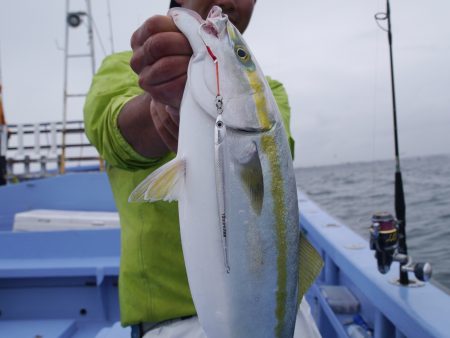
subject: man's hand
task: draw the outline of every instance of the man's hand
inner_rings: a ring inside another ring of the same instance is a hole
[[[139,84],[144,90],[150,94],[153,99],[163,104],[179,109],[186,81],[188,64],[192,54],[192,50],[188,41],[184,35],[179,31],[170,17],[166,16],[153,16],[144,23],[133,35],[131,39],[131,46],[133,51],[133,55],[130,64],[132,68],[139,76]]]
[[[130,100],[123,108],[119,115],[118,124],[122,134],[138,153],[147,157],[157,157],[165,155],[169,150],[176,151],[178,143],[178,133],[179,109],[187,77],[187,70],[192,51],[189,42],[177,28],[171,18],[167,16],[153,16],[144,23],[132,36],[131,43],[133,54],[130,65],[139,77],[139,84],[146,93]]]

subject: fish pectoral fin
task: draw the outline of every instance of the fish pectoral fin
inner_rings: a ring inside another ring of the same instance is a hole
[[[299,259],[299,269],[298,292],[298,303],[299,305],[304,295],[317,277],[322,269],[324,264],[321,256],[302,232],[300,235],[300,241],[299,248],[300,246]]]
[[[264,180],[262,167],[258,152],[256,145],[252,143],[246,150],[246,154],[243,159],[241,157],[240,164],[240,177],[243,184],[244,189],[248,196],[250,200],[253,211],[258,215],[261,214],[264,197]]]
[[[128,201],[131,202],[152,202],[160,200],[167,201],[172,201],[177,200],[184,181],[185,173],[185,160],[183,159],[176,158],[157,169],[141,182],[133,191],[130,195]]]

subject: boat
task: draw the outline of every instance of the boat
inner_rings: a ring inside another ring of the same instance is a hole
[[[67,337],[80,338],[129,337],[129,329],[121,327],[117,291],[120,256],[120,228],[117,223],[117,214],[106,174],[99,166],[86,165],[73,168],[62,175],[57,173],[40,178],[36,177],[0,187],[0,337]],[[301,191],[298,191],[301,216],[299,227],[321,255],[325,263],[323,270],[307,294],[312,314],[323,337],[349,337],[348,329],[351,325],[361,327],[375,337],[450,337],[447,312],[450,307],[450,295],[428,282],[415,287],[405,287],[391,282],[397,278],[395,269],[384,275],[378,272],[371,244],[341,222],[323,210]]]
[[[130,329],[121,327],[118,297],[118,277],[120,266],[120,229],[117,212],[102,161],[98,156],[87,151],[81,157],[80,150],[91,146],[84,142],[70,142],[68,135],[83,135],[83,121],[65,121],[3,126],[0,137],[2,153],[7,167],[6,184],[0,187],[0,337],[10,338],[121,338],[130,336]],[[381,275],[374,256],[376,245],[359,236],[345,224],[326,212],[302,191],[298,189],[301,231],[323,257],[324,268],[306,295],[314,319],[323,337],[397,337],[450,337],[447,312],[450,308],[450,295],[433,284],[417,281],[404,285],[398,282],[398,270],[394,268]],[[42,138],[49,141],[45,144],[41,143]]]

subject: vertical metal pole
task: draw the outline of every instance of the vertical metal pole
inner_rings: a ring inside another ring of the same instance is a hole
[[[0,186],[5,185],[6,185],[7,181],[7,163],[6,159],[7,147],[7,126],[5,125],[0,124]],[[0,101],[0,106],[1,104],[1,99]]]
[[[59,165],[59,173],[64,175],[65,169],[65,163],[66,141],[66,133],[67,111],[67,106],[68,92],[67,88],[68,80],[68,56],[69,34],[69,26],[67,21],[67,17],[69,10],[70,0],[66,0],[66,14],[64,18],[65,22],[65,35],[64,58],[64,71],[63,102],[63,110],[62,129],[61,134],[62,132],[62,138],[61,153]]]
[[[2,56],[1,51],[1,40],[0,42],[0,86],[2,83],[2,61],[1,54]]]
[[[387,0],[387,8],[388,34],[390,57],[391,81],[393,112],[394,133],[395,149],[396,172],[395,170],[395,203],[396,217],[398,221],[399,231],[399,243],[398,252],[407,255],[406,234],[405,230],[406,224],[406,219],[405,215],[406,211],[402,177],[400,166],[400,164],[398,134],[395,90],[394,71],[391,24],[390,9],[389,0]],[[408,272],[401,270],[404,264],[400,264],[400,284],[405,285],[409,285]]]
[[[374,338],[378,338],[393,337],[395,336],[395,327],[385,315],[377,309],[376,309],[374,317]]]
[[[92,15],[91,4],[90,0],[86,0],[87,13],[88,21],[88,35],[90,50],[91,60],[92,72],[92,76],[96,75],[95,74],[96,69],[95,60],[94,39],[92,24]],[[105,166],[103,160],[100,156],[99,165],[100,171],[104,171]],[[109,1],[108,3],[108,13],[109,11]],[[111,36],[111,44],[112,42],[112,34]],[[110,26],[111,31],[112,33],[112,29]],[[110,24],[111,26],[111,21]]]
[[[1,51],[1,40],[0,42],[0,86],[2,83],[2,66]]]
[[[95,62],[94,39],[92,21],[92,15],[91,4],[90,0],[86,0],[87,13],[88,23],[87,21],[88,29],[88,35],[90,51],[91,58],[92,74],[93,76],[95,73],[96,68],[95,63]]]
[[[111,11],[110,0],[107,0],[108,19],[109,25],[110,37],[111,53],[114,53],[114,42],[112,24],[112,18]]]
[[[1,49],[0,45],[0,185],[6,185],[7,181],[6,182],[7,166],[6,161],[7,143],[8,139],[7,134],[8,133],[6,124],[6,120],[4,114],[2,98],[2,80]]]
[[[327,254],[325,257],[325,266],[324,270],[325,274],[325,283],[329,285],[337,285],[339,281],[339,270],[337,266],[334,262],[332,258]]]

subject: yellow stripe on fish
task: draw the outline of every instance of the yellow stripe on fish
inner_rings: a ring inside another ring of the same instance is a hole
[[[287,250],[285,237],[287,227],[286,220],[284,190],[284,182],[276,144],[274,136],[270,135],[263,135],[261,138],[262,149],[268,158],[270,165],[270,170],[272,175],[271,186],[271,190],[273,202],[273,210],[275,217],[275,221],[278,257],[277,258],[277,286],[278,284],[276,303],[276,315],[277,319],[276,336],[281,338],[285,317],[285,307],[287,295]]]
[[[260,124],[260,127],[264,129],[264,130],[268,130],[272,127],[272,123],[269,117],[267,106],[267,102],[263,83],[260,78],[258,72],[254,71],[246,71],[247,75],[250,85],[254,92],[253,97],[254,98],[257,112],[257,116]]]
[[[278,253],[277,260],[277,282],[276,307],[275,311],[277,320],[277,325],[275,331],[276,337],[281,337],[283,333],[284,322],[286,313],[287,285],[287,250],[285,237],[287,228],[285,206],[285,194],[284,183],[276,141],[274,136],[269,134],[261,135],[261,142],[262,150],[267,157],[270,165],[271,181],[271,191],[273,202],[273,210],[275,217],[275,229],[277,241],[277,249]],[[264,88],[264,85],[257,71],[246,71],[249,83],[254,93],[253,96],[259,122],[262,129],[269,130],[271,127]]]

